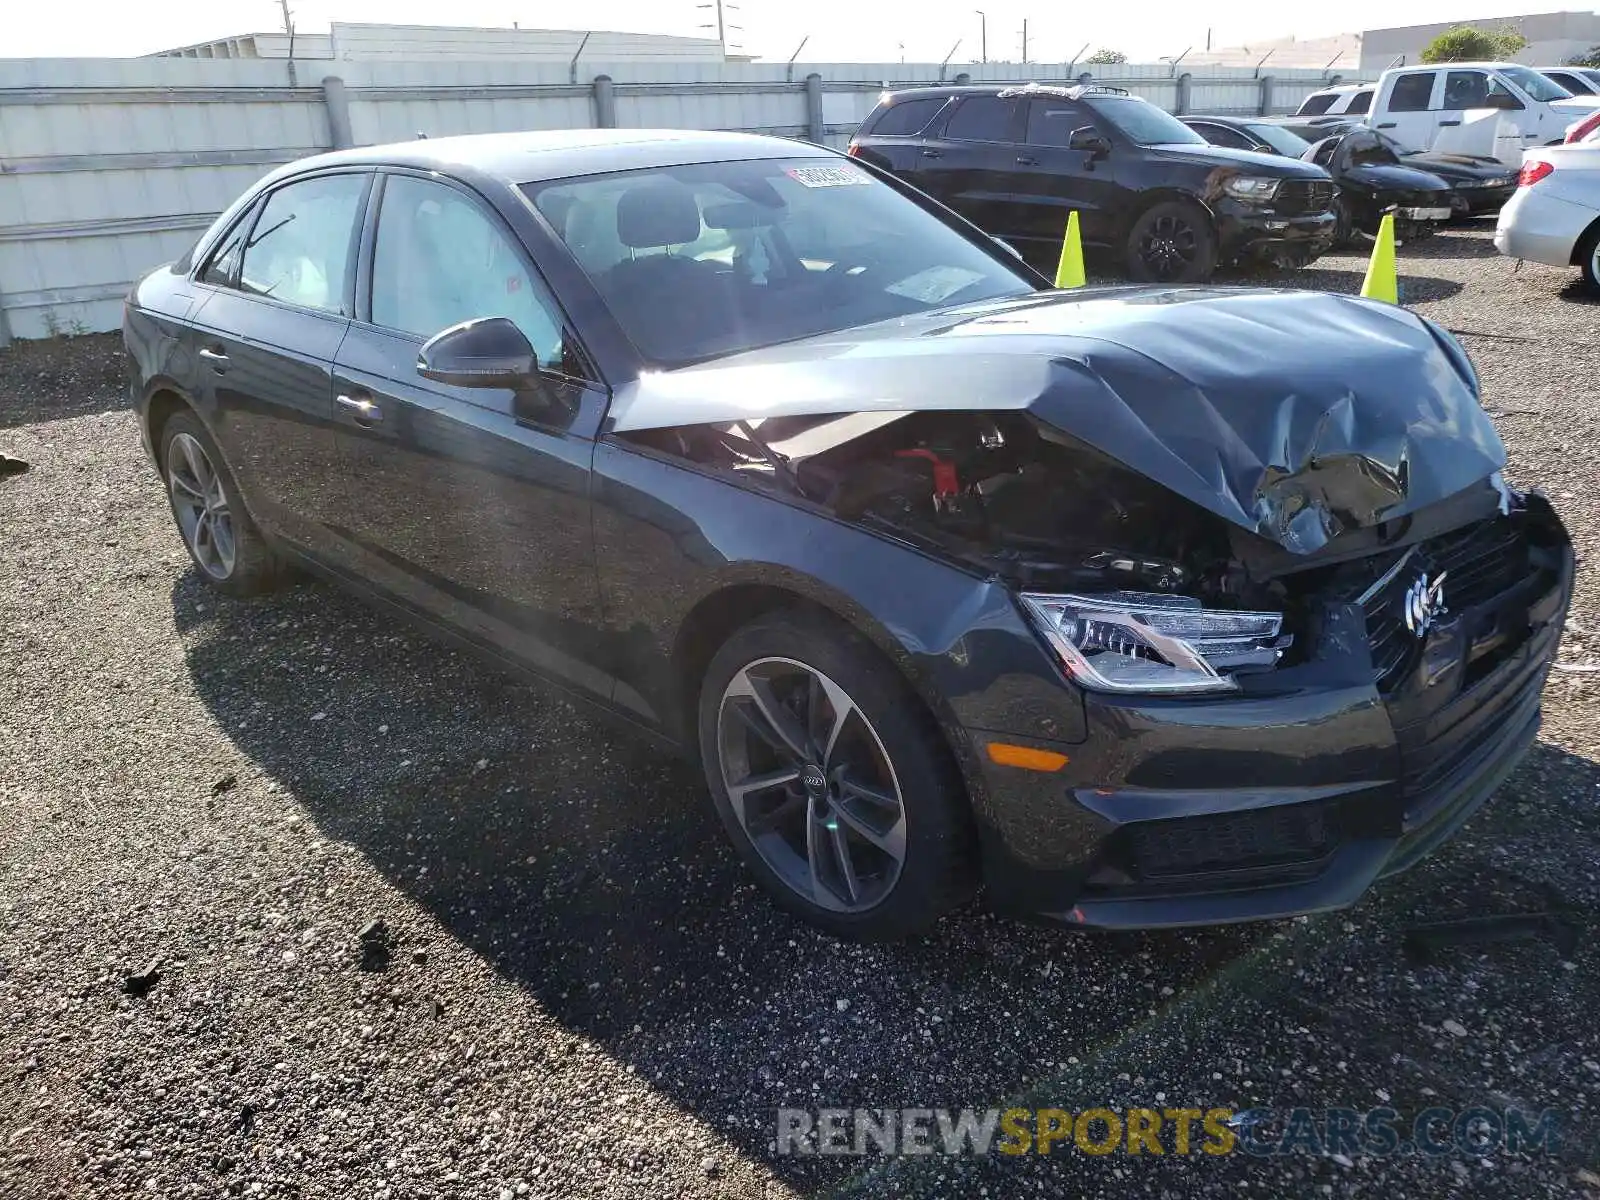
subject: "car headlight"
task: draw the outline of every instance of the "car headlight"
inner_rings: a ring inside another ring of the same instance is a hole
[[[1207,609],[1192,597],[1135,592],[1111,592],[1093,595],[1021,594],[1023,607],[1061,659],[1069,674],[1084,687],[1102,691],[1129,693],[1223,692],[1237,689],[1232,672],[1241,668],[1269,668],[1276,664],[1291,639],[1280,636],[1283,615],[1276,613]]]
[[[1268,201],[1276,195],[1281,181],[1273,178],[1236,175],[1225,180],[1222,186],[1225,191],[1236,198],[1249,201]]]

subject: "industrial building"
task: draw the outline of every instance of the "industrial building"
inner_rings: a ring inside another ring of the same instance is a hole
[[[1457,26],[1469,26],[1487,31],[1515,29],[1528,41],[1528,45],[1513,57],[1515,61],[1530,65],[1547,66],[1560,65],[1600,44],[1600,15],[1590,11],[1483,17],[1424,25],[1367,30],[1362,37],[1359,68],[1363,77],[1371,77],[1394,65],[1414,64],[1419,61],[1422,50],[1437,36]]]
[[[162,51],[152,56],[209,59],[278,59],[356,61],[514,58],[525,63],[568,63],[579,57],[609,63],[711,63],[749,61],[745,55],[726,55],[718,39],[601,31],[419,26],[332,22],[328,33],[258,33],[244,34]]]

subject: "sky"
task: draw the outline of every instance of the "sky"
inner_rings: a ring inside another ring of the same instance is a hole
[[[1216,47],[1289,36],[1311,38],[1378,27],[1500,15],[1516,6],[1487,5],[1484,13],[1446,0],[1342,0],[1338,5],[1290,5],[1249,0],[1207,6],[1181,0],[1146,0],[1128,5],[1064,4],[1057,0],[778,0],[728,0],[727,21],[744,29],[730,33],[731,49],[785,61],[808,36],[802,61],[942,61],[960,39],[953,61],[977,61],[984,22],[977,14],[978,4],[986,11],[989,58],[1018,60],[1022,20],[1028,17],[1030,61],[1069,61],[1085,43],[1120,49],[1134,61],[1150,62],[1205,45],[1208,29]],[[282,28],[279,0],[156,0],[144,5],[121,0],[6,0],[7,11],[0,32],[0,57],[69,56],[129,56],[230,35]],[[713,18],[693,0],[584,0],[579,4],[532,0],[289,0],[298,31],[325,32],[331,19],[354,22],[605,29],[706,36],[697,26]],[[1533,6],[1542,11],[1558,7],[1548,2]]]

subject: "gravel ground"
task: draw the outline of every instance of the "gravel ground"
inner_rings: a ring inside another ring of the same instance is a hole
[[[218,597],[196,582],[121,401],[115,339],[98,337],[0,352],[0,449],[34,464],[0,493],[0,1197],[435,1196],[1143,1195],[1600,1196],[1593,1109],[1600,1100],[1600,958],[1591,935],[1600,898],[1600,675],[1555,674],[1541,744],[1495,800],[1441,853],[1345,914],[1209,932],[1095,936],[960,913],[929,940],[889,948],[838,945],[787,920],[756,894],[721,839],[691,770],[557,702],[424,640],[317,583],[249,604]],[[1090,1107],[1511,1106],[1558,1109],[1566,1136],[1560,1154],[1519,1158],[1092,1158],[1070,1149],[1043,1160],[776,1157],[773,1142],[778,1106],[1004,1106]],[[1403,250],[1404,299],[1464,335],[1523,484],[1542,484],[1571,525],[1583,562],[1564,663],[1600,663],[1597,317],[1561,272],[1502,261],[1478,227]],[[1422,966],[1403,953],[1407,926],[1450,916],[1540,910],[1555,904],[1581,935],[1565,959],[1548,936],[1447,949]],[[1286,280],[1354,291],[1363,262],[1334,257]],[[154,961],[160,978],[130,995],[124,981]]]

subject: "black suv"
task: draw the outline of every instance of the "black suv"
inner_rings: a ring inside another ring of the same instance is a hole
[[[1079,211],[1084,242],[1112,250],[1135,280],[1175,282],[1204,281],[1218,265],[1252,257],[1303,266],[1330,247],[1335,233],[1334,187],[1326,170],[1280,157],[1213,146],[1161,108],[1121,90],[1103,87],[991,86],[915,88],[885,95],[850,143],[850,155],[895,173],[1009,243],[1035,265],[1053,272],[1070,209]]]

